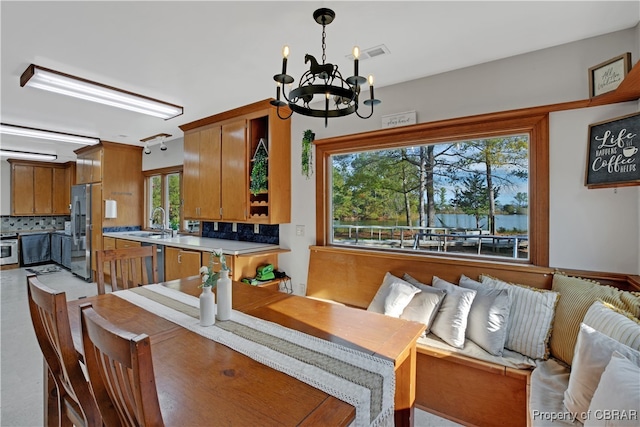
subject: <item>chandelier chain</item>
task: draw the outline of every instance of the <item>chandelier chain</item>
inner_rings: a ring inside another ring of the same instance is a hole
[[[326,62],[326,38],[325,25],[323,22],[322,29],[322,64],[325,64]]]

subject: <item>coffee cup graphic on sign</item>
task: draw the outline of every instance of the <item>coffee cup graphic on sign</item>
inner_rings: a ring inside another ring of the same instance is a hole
[[[638,148],[633,146],[628,146],[623,149],[623,155],[628,158],[634,155],[638,152]]]

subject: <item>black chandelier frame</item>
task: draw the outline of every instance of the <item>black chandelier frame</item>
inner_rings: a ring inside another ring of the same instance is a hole
[[[373,114],[374,106],[382,102],[374,97],[373,77],[369,77],[370,98],[363,101],[365,105],[370,106],[371,110],[368,115],[361,115],[359,111],[359,98],[361,86],[368,79],[358,75],[359,62],[358,55],[358,48],[354,48],[354,75],[345,79],[335,65],[326,62],[326,28],[335,18],[335,12],[327,8],[320,8],[315,11],[313,15],[315,21],[322,26],[322,64],[318,63],[314,56],[305,54],[305,63],[310,62],[310,67],[301,77],[298,86],[290,90],[288,94],[284,91],[285,85],[290,85],[294,82],[294,78],[286,73],[288,50],[288,45],[283,48],[283,59],[282,72],[273,76],[277,84],[276,93],[276,99],[271,101],[271,104],[277,107],[277,114],[279,118],[285,120],[290,118],[294,112],[303,115],[325,119],[325,128],[328,124],[328,119],[350,115],[354,113],[362,119],[369,119]],[[323,109],[315,109],[310,106],[314,99],[315,95],[323,95],[325,100]],[[283,117],[280,112],[280,107],[288,106],[292,112]],[[330,108],[331,101],[335,102],[334,106]]]

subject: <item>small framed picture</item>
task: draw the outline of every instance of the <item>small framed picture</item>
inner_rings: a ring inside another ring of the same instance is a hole
[[[614,90],[618,87],[627,74],[631,69],[631,53],[628,52],[604,62],[593,67],[589,68],[589,82],[590,98],[595,97]]]

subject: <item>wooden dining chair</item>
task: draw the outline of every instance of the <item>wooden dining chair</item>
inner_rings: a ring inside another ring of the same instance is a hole
[[[105,426],[162,426],[163,422],[155,382],[149,337],[145,334],[138,335],[119,328],[98,314],[90,304],[82,304],[81,309],[81,324],[83,345],[86,365],[92,390],[104,421]]]
[[[27,279],[28,300],[30,313],[37,340],[45,359],[49,372],[55,383],[57,394],[59,425],[64,426],[101,426],[102,422],[98,408],[91,392],[86,378],[82,370],[79,358],[74,346],[69,322],[65,292],[57,291],[47,287],[38,280],[35,275],[29,275]],[[56,421],[47,417],[47,422],[52,423]]]
[[[96,251],[96,262],[97,276],[96,280],[99,294],[105,294],[105,262],[109,263],[109,272],[112,291],[134,287],[151,283],[158,283],[158,273],[157,248],[155,244],[150,246],[144,246],[115,249],[99,250]],[[146,265],[149,259],[151,263],[151,277],[149,277]]]

